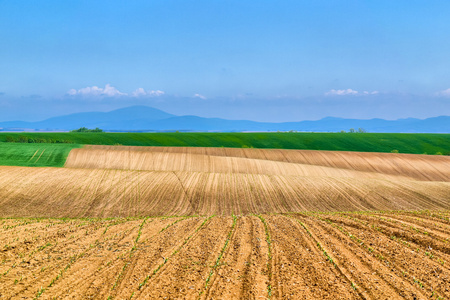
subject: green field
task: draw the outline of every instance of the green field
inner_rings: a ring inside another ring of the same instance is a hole
[[[243,147],[266,148],[299,149],[380,152],[390,152],[397,149],[400,153],[433,154],[439,152],[443,154],[450,154],[450,134],[410,134],[388,133],[10,133],[2,132],[0,136],[0,142],[5,142],[8,137],[18,140],[21,136],[36,140],[41,139],[67,142],[77,144],[89,144],[112,145],[116,144],[142,146],[180,146],[203,147],[234,147],[239,148]]]
[[[84,144],[111,145],[158,146],[218,147],[251,148],[271,148],[350,151],[375,152],[391,152],[395,150],[401,153],[426,154],[439,154],[450,155],[450,134],[402,134],[380,133],[0,133],[0,165],[37,166],[63,166],[67,156],[71,149],[79,147]],[[5,142],[10,140],[33,141],[45,141],[53,143],[25,143]]]
[[[46,143],[38,144],[16,143],[0,143],[0,165],[15,166],[29,166],[44,167],[48,166],[59,167],[63,166],[70,151],[74,148],[80,147],[80,145],[74,144],[50,144]]]

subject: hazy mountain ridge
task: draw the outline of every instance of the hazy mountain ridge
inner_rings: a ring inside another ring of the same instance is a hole
[[[94,112],[78,113],[50,118],[42,121],[34,122],[16,121],[0,122],[0,130],[6,131],[55,130],[66,131],[84,127],[93,128],[98,127],[108,131],[226,131],[287,131],[291,130],[300,131],[334,132],[343,130],[347,131],[351,128],[357,129],[362,128],[368,132],[445,133],[450,133],[450,116],[442,116],[423,119],[412,118],[393,120],[376,119],[364,120],[328,117],[315,121],[307,121],[276,123],[260,122],[245,120],[230,120],[218,118],[207,118],[195,116],[176,116],[157,109],[145,106],[133,106],[108,112]]]

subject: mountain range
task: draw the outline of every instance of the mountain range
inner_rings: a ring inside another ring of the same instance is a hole
[[[394,120],[374,119],[365,120],[328,117],[315,121],[284,122],[280,123],[260,122],[245,120],[230,120],[218,118],[207,118],[195,116],[177,116],[148,106],[134,106],[107,112],[88,112],[71,114],[52,118],[36,122],[14,121],[0,122],[0,131],[68,131],[82,127],[93,128],[97,127],[107,131],[217,131],[221,132],[240,131],[297,131],[328,132],[347,131],[351,128],[357,129],[362,128],[368,132],[438,133],[450,133],[450,116],[442,116],[423,119],[410,118]]]

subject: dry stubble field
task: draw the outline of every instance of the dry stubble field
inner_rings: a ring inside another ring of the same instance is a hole
[[[450,297],[450,182],[450,159],[440,156],[286,150],[130,147],[93,146],[72,150],[64,168],[0,167],[0,299],[154,299],[268,299],[396,299],[442,299]]]

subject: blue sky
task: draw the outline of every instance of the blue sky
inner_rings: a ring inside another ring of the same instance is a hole
[[[99,110],[104,111],[137,104],[153,106],[179,115],[190,114],[213,117],[275,121],[297,121],[330,116],[360,118],[394,118],[416,117],[423,118],[450,113],[450,1],[381,0],[238,1],[172,1],[168,0],[134,1],[28,1],[0,0],[0,121],[17,119],[34,120],[73,112]]]

